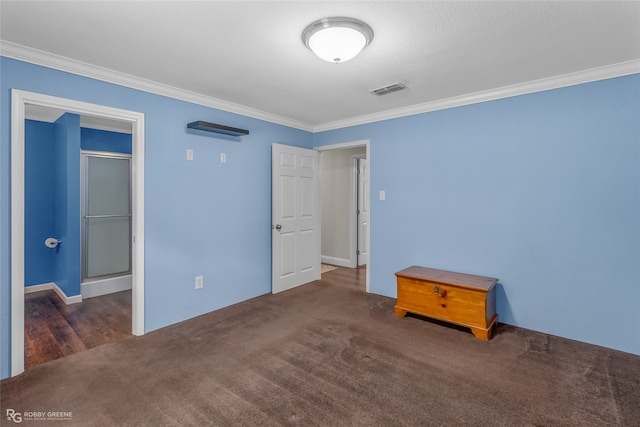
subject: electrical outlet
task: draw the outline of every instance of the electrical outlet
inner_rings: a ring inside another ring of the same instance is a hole
[[[226,153],[220,153],[220,163],[226,163],[227,161],[227,157]]]
[[[204,283],[204,279],[203,276],[197,276],[195,279],[195,289],[199,289],[203,288]]]
[[[193,160],[193,150],[191,149],[187,149],[186,152],[186,159],[189,160]]]

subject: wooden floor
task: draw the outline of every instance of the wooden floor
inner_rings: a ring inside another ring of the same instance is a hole
[[[366,265],[356,268],[348,268],[340,267],[334,270],[321,274],[321,281],[329,282],[335,285],[346,287],[364,292],[366,291]]]
[[[86,299],[77,304],[65,305],[53,290],[25,294],[25,368],[89,349],[131,335],[131,290]]]

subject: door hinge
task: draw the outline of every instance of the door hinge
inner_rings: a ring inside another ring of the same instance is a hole
[[[360,255],[360,250],[355,251],[357,252],[357,255]]]

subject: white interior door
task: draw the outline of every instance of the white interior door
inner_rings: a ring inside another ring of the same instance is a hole
[[[272,292],[277,293],[316,280],[320,280],[320,251],[318,187],[318,151],[277,144],[272,144]]]
[[[368,257],[369,259],[367,237],[369,234],[369,198],[368,167],[368,160],[365,158],[359,158],[358,161],[358,242],[358,266],[360,266],[368,264]]]

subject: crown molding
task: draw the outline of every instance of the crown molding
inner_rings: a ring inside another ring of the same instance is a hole
[[[39,106],[34,107],[26,106],[25,111],[25,118],[31,120],[41,121],[43,122],[52,123],[58,120],[65,112],[62,110],[50,108],[39,108]]]
[[[313,126],[306,123],[226,101],[145,79],[65,57],[6,41],[0,39],[0,55],[10,58],[46,67],[135,89],[225,111],[290,127],[306,131],[313,131]]]
[[[385,111],[317,125],[313,129],[314,133],[343,128],[386,120],[457,107],[522,95],[570,86],[634,74],[640,73],[640,60],[634,60],[556,76],[474,93]]]
[[[27,47],[0,39],[0,55],[14,59],[116,84],[213,108],[298,129],[315,133],[441,110],[549,90],[623,76],[640,73],[640,60],[634,60],[527,82],[450,98],[350,118],[317,125],[313,125],[248,107],[166,85],[61,56]]]

